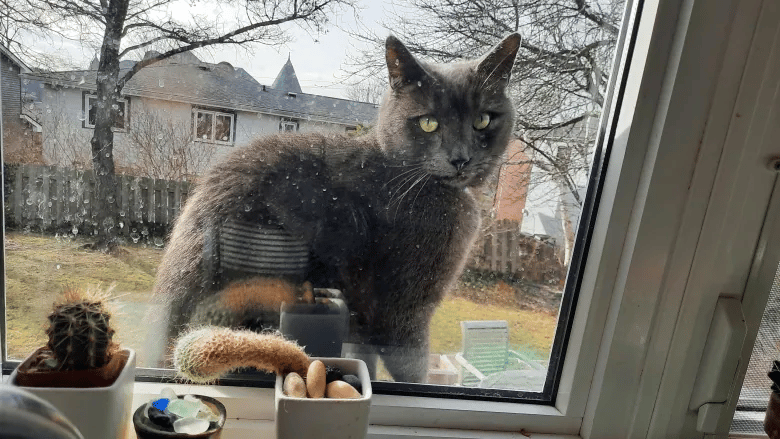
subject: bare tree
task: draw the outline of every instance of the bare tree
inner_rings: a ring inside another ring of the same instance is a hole
[[[95,176],[97,217],[92,220],[97,224],[98,238],[93,248],[110,252],[116,241],[114,224],[118,213],[116,201],[117,184],[115,176],[113,123],[119,110],[117,102],[125,85],[137,72],[157,62],[183,52],[220,45],[230,44],[249,50],[256,44],[275,45],[285,42],[288,38],[282,25],[289,23],[305,27],[314,33],[322,32],[328,21],[328,14],[334,13],[339,7],[351,6],[353,0],[241,0],[237,1],[217,0],[208,11],[199,12],[195,4],[191,10],[183,10],[171,0],[17,0],[10,2],[15,8],[9,15],[12,21],[35,27],[40,32],[51,32],[82,42],[85,46],[97,48],[99,55],[96,84],[97,92],[97,107],[94,132],[90,144],[92,164]],[[128,70],[120,72],[120,59],[141,59],[140,53],[155,49],[157,55],[145,57]],[[36,21],[29,13],[34,13],[46,18]]]
[[[180,120],[175,120],[163,113],[155,111],[141,111],[134,114],[128,134],[129,149],[133,152],[134,156],[130,161],[129,172],[136,175],[159,179],[179,181],[185,180],[203,171],[214,155],[215,147],[214,143],[193,141],[193,134],[191,126],[187,123]]]
[[[345,96],[347,98],[355,101],[379,104],[387,87],[387,81],[382,81],[377,78],[372,77],[352,84],[346,89]]]
[[[477,56],[510,32],[518,32],[524,37],[512,77],[510,92],[516,105],[517,116],[515,134],[524,144],[524,156],[536,171],[525,182],[530,197],[534,188],[547,187],[552,189],[547,195],[561,203],[563,227],[569,249],[574,236],[572,220],[581,210],[583,187],[587,180],[595,135],[593,128],[604,104],[613,54],[617,41],[625,0],[397,0],[392,9],[395,15],[384,27],[405,42],[413,53],[434,61],[444,62]],[[356,78],[382,77],[384,68],[380,45],[386,35],[376,35],[365,29],[352,33],[368,47],[354,55],[348,72]]]

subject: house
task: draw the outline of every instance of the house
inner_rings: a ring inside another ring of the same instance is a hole
[[[560,260],[569,260],[573,247],[576,226],[582,209],[593,157],[593,150],[599,119],[598,115],[592,115],[575,124],[538,133],[533,133],[532,137],[544,137],[536,144],[534,149],[528,148],[522,150],[529,165],[525,169],[525,190],[522,208],[522,222],[520,230],[523,234],[533,236],[554,244],[559,250]],[[555,161],[556,165],[551,166],[550,157]]]
[[[261,135],[282,131],[313,131],[346,132],[372,123],[378,108],[373,104],[304,93],[289,58],[272,85],[262,85],[243,69],[224,62],[214,64],[203,62],[191,53],[183,53],[144,68],[131,78],[122,91],[122,97],[117,104],[120,115],[115,122],[115,159],[120,172],[144,172],[153,167],[150,161],[179,157],[178,162],[187,162],[185,175],[197,174],[210,162]],[[29,116],[43,126],[43,150],[46,163],[75,167],[88,167],[90,159],[89,145],[97,109],[100,105],[95,94],[97,60],[86,70],[39,73],[23,73],[32,99]],[[120,65],[121,73],[133,67],[133,61],[123,61]],[[161,178],[172,178],[168,175],[149,175]]]
[[[22,112],[22,93],[23,83],[21,75],[32,72],[30,68],[7,48],[0,44],[0,94],[2,98],[2,124],[4,158],[10,161],[35,162],[40,160],[40,138],[41,126]]]

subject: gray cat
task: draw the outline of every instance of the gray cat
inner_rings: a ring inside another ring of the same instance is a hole
[[[366,347],[362,354],[373,371],[378,353],[395,381],[425,382],[430,320],[438,304],[460,275],[480,225],[480,212],[470,191],[483,185],[498,168],[512,131],[514,110],[505,92],[521,38],[512,33],[480,59],[449,64],[431,64],[417,60],[399,40],[391,36],[385,42],[390,87],[384,97],[375,126],[368,134],[356,137],[330,134],[288,134],[265,137],[239,150],[205,174],[192,193],[174,227],[157,275],[154,296],[161,312],[157,323],[170,339],[189,324],[209,323],[208,318],[224,321],[224,311],[202,313],[204,304],[213,309],[223,287],[242,275],[214,268],[212,260],[219,234],[228,224],[258,225],[308,249],[308,259],[301,272],[279,273],[294,282],[308,281],[315,286],[341,289],[352,316],[351,338]]]

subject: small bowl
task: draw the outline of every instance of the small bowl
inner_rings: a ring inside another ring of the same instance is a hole
[[[145,413],[148,403],[143,404],[134,412],[133,419],[134,426],[138,439],[186,438],[207,439],[219,439],[226,420],[226,410],[223,404],[217,400],[208,396],[198,395],[191,395],[201,400],[213,410],[217,411],[220,419],[216,422],[216,426],[202,433],[194,434],[177,433],[173,431],[166,430],[151,421]],[[183,395],[179,395],[179,399],[183,399]]]

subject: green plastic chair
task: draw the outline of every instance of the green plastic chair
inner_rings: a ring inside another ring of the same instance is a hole
[[[509,334],[507,321],[500,320],[493,321],[461,321],[462,337],[462,352],[454,356],[460,367],[460,385],[473,387],[478,386],[487,376],[508,370],[509,368],[539,370],[543,367],[531,361],[526,361],[522,355],[515,351],[509,349]]]

